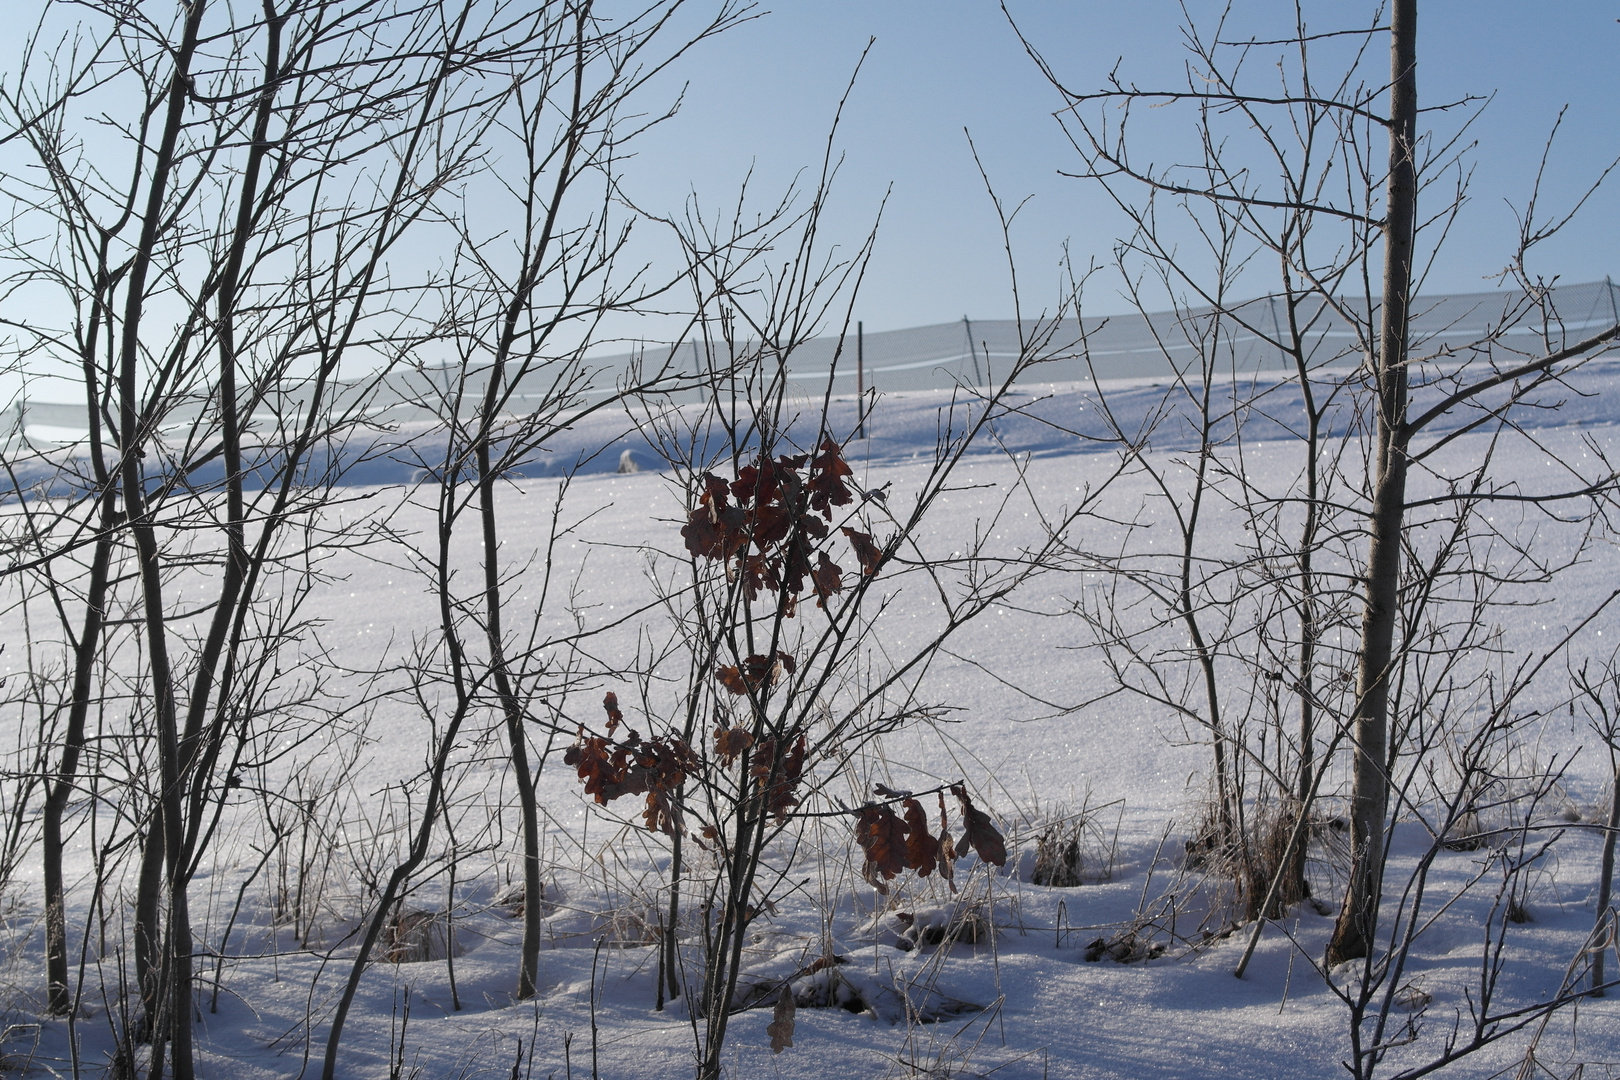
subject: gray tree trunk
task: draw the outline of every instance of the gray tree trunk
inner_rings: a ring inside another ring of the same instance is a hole
[[[1614,781],[1601,861],[1597,907],[1597,929],[1601,930],[1606,922],[1610,921],[1609,913],[1611,904],[1617,833],[1620,833],[1620,768],[1614,772]],[[1605,950],[1613,945],[1600,937],[1599,946],[1593,954],[1591,974],[1592,997],[1605,997]]]
[[[1391,98],[1381,317],[1377,355],[1372,358],[1377,389],[1376,440],[1368,559],[1354,721],[1355,756],[1351,813],[1352,867],[1346,897],[1325,956],[1329,965],[1368,955],[1375,930],[1383,878],[1389,786],[1388,768],[1389,682],[1393,668],[1407,469],[1405,424],[1408,394],[1407,333],[1417,190],[1415,163],[1416,117],[1416,0],[1394,0],[1391,11]]]

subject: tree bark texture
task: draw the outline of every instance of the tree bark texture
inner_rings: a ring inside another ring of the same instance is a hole
[[[1352,867],[1347,892],[1325,956],[1329,965],[1368,956],[1375,931],[1383,878],[1389,787],[1388,765],[1389,685],[1395,658],[1393,645],[1398,614],[1407,471],[1405,423],[1408,397],[1407,338],[1417,191],[1415,156],[1417,100],[1416,83],[1416,0],[1394,0],[1391,11],[1391,108],[1389,120],[1389,166],[1383,236],[1385,246],[1378,351],[1372,359],[1376,387],[1375,446],[1372,507],[1353,728],[1355,754],[1351,808]]]

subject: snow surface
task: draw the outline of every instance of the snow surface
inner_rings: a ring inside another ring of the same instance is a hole
[[[1182,868],[1182,847],[1205,800],[1206,742],[1159,706],[1126,695],[1104,696],[1111,679],[1083,624],[1066,613],[1085,576],[1051,573],[967,631],[927,673],[924,696],[950,708],[940,723],[899,732],[865,755],[839,795],[858,803],[865,778],[914,789],[965,777],[1005,828],[1016,853],[1003,872],[965,860],[954,897],[937,879],[905,879],[887,902],[860,880],[846,825],[814,825],[799,848],[776,847],[771,862],[805,884],[753,933],[748,975],[767,988],[831,952],[845,962],[794,981],[799,996],[840,999],[858,1009],[800,1007],[792,1049],[770,1053],[765,1007],[735,1017],[725,1053],[731,1077],[1320,1077],[1339,1074],[1348,1043],[1346,1009],[1316,968],[1333,920],[1306,903],[1267,930],[1244,980],[1232,976],[1248,927],[1231,936],[1215,885]],[[369,968],[343,1040],[341,1077],[387,1077],[400,1051],[406,1076],[445,1077],[685,1077],[693,1072],[694,1023],[681,998],[656,1012],[649,920],[667,854],[662,840],[583,800],[571,771],[552,761],[540,777],[547,824],[549,936],[536,1000],[513,1001],[519,924],[503,912],[496,893],[511,873],[511,816],[499,769],[484,754],[471,736],[457,787],[464,823],[505,821],[504,852],[471,860],[451,896],[453,956]],[[550,452],[561,463],[607,448],[568,487],[562,517],[581,524],[560,543],[558,579],[574,592],[568,605],[521,590],[509,623],[556,630],[578,617],[606,629],[590,646],[604,665],[628,665],[668,632],[648,583],[676,565],[681,495],[642,434],[625,434],[623,417],[602,417],[569,431]],[[315,928],[276,920],[268,873],[244,891],[214,1001],[208,957],[197,1031],[202,1074],[239,1080],[317,1074],[328,1014],[348,969],[345,935],[359,917],[353,858],[331,874]],[[1027,386],[1024,413],[997,423],[997,441],[968,458],[923,541],[926,554],[947,559],[984,529],[994,550],[1014,552],[1115,469],[1094,390]],[[74,1023],[38,1018],[42,994],[38,867],[25,863],[3,909],[9,937],[0,984],[7,1075],[99,1075],[110,1055],[109,1019],[121,1006],[90,989]],[[1446,897],[1483,874],[1421,938],[1408,973],[1416,1040],[1392,1052],[1386,1074],[1433,1055],[1475,988],[1499,868],[1488,849],[1442,853],[1427,888]],[[336,554],[306,612],[335,658],[359,672],[405,659],[413,633],[437,623],[435,601],[406,559]],[[1501,1000],[1530,1002],[1555,990],[1595,918],[1598,835],[1576,827],[1534,871],[1526,923],[1508,933]],[[1559,410],[1531,415],[1528,439],[1496,461],[1499,479],[1545,485],[1550,463],[1619,449],[1620,364],[1591,364]],[[888,484],[888,505],[898,516],[930,467],[948,391],[885,398],[867,439],[848,446],[864,489]],[[1555,678],[1524,700],[1523,753],[1541,762],[1569,760],[1555,810],[1588,821],[1605,799],[1610,766],[1584,721],[1555,711],[1565,685]],[[1510,658],[1547,650],[1620,580],[1620,557],[1605,539],[1501,619]],[[366,711],[354,815],[376,810],[365,795],[418,774],[425,754],[425,723],[405,702],[380,697]],[[1620,1023],[1612,997],[1561,1013],[1538,1050],[1554,1075],[1612,1075],[1620,1064]],[[192,889],[198,936],[214,949],[258,857],[243,833],[225,833]],[[1139,477],[1114,480],[1079,528],[1092,549],[1131,540],[1164,546],[1163,511]],[[1281,384],[1246,424],[1245,471],[1280,489],[1297,467],[1298,393]],[[510,566],[543,541],[558,488],[546,464],[506,488],[501,508]],[[1085,817],[1086,883],[1061,890],[1028,882],[1035,834],[1063,813]],[[890,589],[880,640],[897,653],[926,639],[938,623],[937,601],[913,577]],[[337,515],[382,514],[402,536],[428,527],[427,489],[360,487]],[[1164,954],[1132,964],[1087,960],[1088,945],[1158,911],[1162,931],[1180,899]],[[338,745],[305,746],[265,781],[310,794],[336,768]],[[975,910],[996,927],[978,940],[899,949],[903,933]],[[85,926],[93,847],[84,827],[69,841],[70,926]],[[1549,559],[1574,551],[1582,530],[1509,505]],[[1454,1066],[1452,1075],[1484,1076],[1516,1064],[1527,1043],[1522,1033]],[[1128,430],[1151,413],[1162,387],[1115,387],[1107,403]],[[1403,823],[1388,879],[1403,883],[1427,845],[1420,821]],[[1620,638],[1620,612],[1608,610],[1580,631],[1583,652],[1603,657]],[[123,959],[120,942],[84,942],[90,988]],[[0,626],[8,672],[23,668],[31,629],[15,618]],[[1243,543],[1243,516],[1227,511],[1208,519],[1215,550]],[[1171,463],[1191,444],[1174,423],[1152,440],[1152,460]],[[442,910],[450,883],[427,875],[411,905]],[[1478,459],[1491,436],[1470,432],[1447,448],[1450,461]],[[1330,871],[1313,866],[1324,911],[1339,897]],[[26,739],[18,715],[7,714],[6,746]],[[648,472],[612,473],[626,448]],[[573,703],[596,701],[612,683],[596,682]],[[851,403],[838,402],[833,423],[849,426]]]

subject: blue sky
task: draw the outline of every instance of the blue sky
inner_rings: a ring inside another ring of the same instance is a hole
[[[752,22],[702,46],[678,68],[687,96],[679,116],[649,136],[627,171],[628,187],[646,206],[672,210],[693,189],[709,205],[726,200],[751,166],[758,190],[777,191],[800,168],[816,163],[838,98],[868,38],[877,38],[846,113],[838,144],[846,156],[833,230],[850,244],[859,239],[889,184],[894,186],[857,313],[870,330],[1011,314],[1004,259],[988,200],[969,154],[964,128],[970,131],[1000,195],[1010,203],[1029,195],[1015,236],[1021,272],[1038,305],[1055,295],[1056,265],[1065,239],[1079,259],[1106,258],[1122,225],[1093,186],[1057,175],[1077,163],[1050,113],[1062,104],[1028,59],[994,0],[781,0]],[[1429,281],[1435,291],[1480,289],[1511,254],[1516,230],[1512,210],[1527,197],[1544,140],[1561,106],[1570,106],[1555,150],[1546,205],[1565,204],[1620,153],[1620,126],[1612,118],[1620,93],[1620,4],[1582,0],[1529,4],[1504,0],[1435,0],[1420,8],[1420,96],[1426,105],[1468,94],[1497,95],[1469,130],[1476,141],[1469,203]],[[1012,14],[1061,74],[1075,86],[1095,87],[1114,65],[1143,85],[1175,81],[1183,58],[1179,5],[1164,0],[1100,3],[1008,0]],[[1538,268],[1572,282],[1619,273],[1620,183],[1612,183],[1591,202],[1577,226],[1542,252]],[[1293,7],[1264,0],[1239,0],[1235,34],[1279,35],[1288,31]],[[1313,30],[1366,25],[1371,5],[1310,4]],[[1161,164],[1186,154],[1191,118],[1183,115],[1147,153]],[[1124,309],[1110,283],[1088,293],[1090,311]],[[1207,25],[1220,6],[1187,0],[1194,17]],[[1436,127],[1455,128],[1459,111],[1435,116]],[[1386,45],[1378,43],[1373,67],[1386,68]]]
[[[1107,261],[1126,225],[1095,185],[1059,175],[1079,165],[1052,114],[1063,102],[1027,56],[997,0],[763,0],[746,23],[693,49],[647,90],[641,105],[652,113],[685,92],[679,114],[640,137],[623,168],[624,189],[649,212],[676,215],[692,193],[708,208],[729,203],[749,170],[759,205],[776,197],[800,170],[817,166],[836,105],[864,48],[875,39],[844,116],[836,144],[845,159],[825,235],[857,247],[889,191],[871,268],[853,314],[871,331],[1012,314],[1007,265],[992,208],[967,146],[971,135],[999,196],[1009,205],[1025,199],[1013,233],[1027,315],[1054,302],[1065,244],[1077,262]],[[1569,106],[1544,193],[1543,208],[1564,209],[1619,155],[1620,5],[1610,0],[1425,0],[1420,9],[1420,98],[1430,105],[1470,95],[1495,96],[1469,127],[1471,178],[1468,203],[1428,279],[1430,292],[1487,289],[1515,246],[1514,208],[1525,204],[1548,132],[1562,107]],[[1182,7],[1174,0],[1006,0],[1013,17],[1066,83],[1081,90],[1099,87],[1112,69],[1143,86],[1177,86],[1183,78]],[[1620,275],[1620,178],[1618,171],[1571,228],[1541,249],[1534,271],[1572,283]],[[1136,153],[1158,165],[1187,160],[1198,149],[1189,112],[1147,111]],[[1236,0],[1227,38],[1284,37],[1292,26],[1293,5],[1274,0]],[[1312,31],[1366,27],[1376,9],[1372,3],[1313,0],[1306,8]],[[665,339],[680,331],[677,320],[637,319],[612,323],[608,336]],[[1100,276],[1086,294],[1088,314],[1127,311],[1116,282]],[[1268,70],[1280,48],[1261,48],[1250,63],[1256,86],[1275,87]],[[1205,0],[1184,0],[1193,20],[1208,28],[1222,8]],[[1432,114],[1436,129],[1454,132],[1469,110]],[[688,21],[713,11],[722,0],[687,0]],[[1383,78],[1386,44],[1375,42],[1367,70]],[[1259,275],[1242,285],[1250,295],[1267,287]],[[656,242],[636,254],[668,256]],[[26,12],[39,0],[14,0]],[[652,277],[673,272],[661,261]]]

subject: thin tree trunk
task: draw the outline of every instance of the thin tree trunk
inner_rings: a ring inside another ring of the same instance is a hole
[[[1321,631],[1314,575],[1314,553],[1321,524],[1322,511],[1318,455],[1320,451],[1322,410],[1316,401],[1299,325],[1293,282],[1285,263],[1284,274],[1288,295],[1289,338],[1306,413],[1305,464],[1306,494],[1298,560],[1299,574],[1299,597],[1296,609],[1299,622],[1300,647],[1296,693],[1299,701],[1299,742],[1295,797],[1295,814],[1307,815],[1313,795],[1316,725],[1315,675],[1316,653]],[[1281,871],[1285,876],[1282,906],[1304,900],[1311,894],[1306,877],[1308,831],[1294,845],[1292,854]]]
[[[154,845],[161,845],[168,882],[167,947],[156,997],[165,995],[175,1080],[190,1080],[194,1074],[191,1047],[191,936],[184,875],[178,874],[182,827],[181,768],[174,683],[167,650],[162,570],[155,530],[147,512],[141,462],[144,443],[137,377],[146,280],[155,256],[178,137],[189,92],[191,65],[207,0],[195,0],[187,9],[182,40],[175,54],[160,144],[155,155],[140,237],[129,269],[119,355],[119,373],[121,478],[125,509],[137,549],[154,709],[159,738],[160,793],[147,840],[148,866],[143,866],[143,888],[154,860]],[[139,953],[143,936],[150,951],[159,941],[155,895],[144,890],[137,907],[136,944]],[[154,1033],[154,1063],[159,1058],[162,1034]],[[148,1023],[165,1010],[148,1008]]]
[[[150,1037],[160,1006],[161,936],[159,929],[161,906],[163,856],[163,832],[161,798],[160,794],[142,838],[141,857],[137,878],[133,928],[136,980],[142,1008],[138,1041],[144,1041]]]
[[[441,478],[435,578],[443,638],[451,669],[450,681],[456,704],[434,750],[422,815],[405,860],[395,866],[368,922],[329,1029],[322,1067],[321,1080],[337,1080],[336,1061],[348,1013],[374,947],[406,882],[427,856],[433,830],[444,807],[445,778],[461,727],[473,705],[467,660],[456,625],[456,609],[451,593],[450,547],[453,533],[455,482],[461,468],[453,441],[446,451]]]
[[[194,767],[200,752],[206,717],[216,693],[229,693],[228,675],[216,686],[215,675],[236,617],[250,563],[246,539],[236,318],[242,267],[255,225],[261,174],[271,147],[267,137],[279,80],[281,37],[287,15],[276,15],[269,0],[265,0],[266,28],[265,68],[237,205],[237,214],[217,292],[217,328],[220,368],[217,389],[226,490],[227,558],[221,582],[219,600],[199,654],[181,745],[183,763],[188,771]],[[274,529],[275,518],[265,528]]]
[[[105,621],[115,528],[119,519],[116,479],[109,474],[103,447],[100,392],[94,360],[101,328],[107,327],[107,238],[98,252],[98,265],[102,272],[95,291],[94,306],[83,351],[88,439],[93,473],[100,491],[97,535],[86,592],[84,617],[74,652],[74,676],[60,764],[50,783],[42,812],[42,864],[45,894],[48,1013],[55,1015],[69,1015],[74,1007],[68,984],[69,972],[65,914],[65,881],[62,864],[63,818],[76,781],[91,699],[94,666]]]
[[[1416,111],[1416,0],[1393,0],[1391,15],[1391,105],[1382,300],[1378,353],[1374,359],[1377,390],[1376,438],[1369,550],[1353,730],[1355,743],[1351,816],[1352,865],[1347,893],[1325,956],[1329,965],[1367,956],[1371,950],[1382,886],[1389,788],[1388,767],[1389,690],[1397,615],[1406,483],[1407,329],[1417,193],[1415,163]]]
[[[75,651],[73,688],[59,768],[51,779],[42,814],[43,871],[45,893],[48,1011],[52,1015],[67,1015],[73,1007],[69,986],[69,959],[67,947],[65,912],[65,883],[62,864],[63,820],[69,799],[75,787],[79,761],[85,742],[85,731],[92,689],[92,674],[104,622],[112,546],[111,523],[116,514],[115,493],[109,488],[102,496],[101,535],[96,541],[87,592],[84,619]]]
[[[486,626],[491,669],[504,720],[513,777],[517,788],[522,824],[524,898],[523,917],[524,925],[520,956],[518,999],[525,1000],[534,996],[537,986],[541,932],[541,869],[539,835],[540,829],[534,775],[530,767],[522,706],[512,681],[505,656],[502,627],[502,602],[498,564],[499,542],[494,503],[496,478],[492,470],[487,430],[493,418],[487,414],[481,419],[482,431],[477,453],[486,597]],[[499,367],[490,380],[490,398],[498,384]]]
[[[535,996],[541,939],[541,898],[540,826],[534,773],[530,767],[522,704],[505,655],[499,565],[499,542],[495,505],[495,486],[498,476],[491,457],[492,433],[504,394],[509,388],[508,371],[520,325],[546,272],[556,235],[561,206],[571,184],[577,179],[576,165],[586,124],[583,114],[588,5],[575,13],[571,107],[553,189],[536,222],[533,186],[538,178],[531,149],[530,189],[525,198],[524,265],[506,306],[478,421],[475,450],[482,529],[487,643],[491,673],[501,707],[521,813],[525,896],[518,993],[520,1001]],[[514,385],[530,370],[526,362],[518,363],[510,381]]]
[[[1610,913],[1617,836],[1620,832],[1620,768],[1614,772],[1614,781],[1610,808],[1602,853],[1598,889],[1596,931],[1601,929],[1606,922],[1610,922],[1610,934],[1615,933]],[[1605,997],[1605,950],[1613,944],[1599,939],[1599,946],[1593,953],[1591,975],[1592,997]]]
[[[683,862],[683,831],[677,828],[673,839],[669,885],[669,903],[659,944],[660,984],[664,991],[659,997],[656,1006],[658,1011],[662,1011],[666,1000],[674,1000],[681,995],[682,989],[677,976],[677,953],[680,906],[680,884]],[[675,796],[677,805],[682,805],[683,792],[678,789]]]
[[[428,797],[418,829],[406,858],[391,874],[366,928],[332,1021],[323,1058],[322,1080],[335,1080],[337,1055],[348,1012],[372,953],[405,882],[426,857],[433,828],[438,819],[437,810],[443,798],[444,776],[466,708],[458,708],[446,730],[434,761]]]

